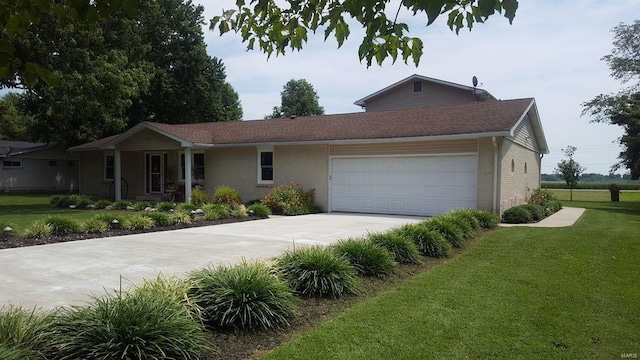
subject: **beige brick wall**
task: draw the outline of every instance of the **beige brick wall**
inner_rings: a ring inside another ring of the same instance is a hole
[[[508,140],[503,140],[501,146],[501,153],[500,174],[501,184],[499,192],[499,206],[500,214],[510,207],[519,205],[525,203],[532,190],[539,187],[540,161],[539,154],[523,147]]]
[[[481,138],[478,142],[478,156],[477,199],[477,208],[480,210],[484,210],[493,211],[493,189],[494,183],[493,179],[494,171],[494,150],[491,138]]]

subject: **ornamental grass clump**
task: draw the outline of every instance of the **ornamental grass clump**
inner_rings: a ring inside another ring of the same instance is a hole
[[[99,220],[104,222],[108,224],[109,228],[119,228],[125,221],[129,215],[125,215],[121,213],[111,213],[107,212],[105,213],[101,213],[94,215],[93,219]]]
[[[56,316],[54,346],[59,359],[198,359],[212,352],[213,348],[208,341],[208,336],[202,324],[192,318],[186,308],[163,296],[149,291],[135,291],[127,294],[119,293],[106,295],[100,298],[94,297],[89,305],[61,308]]]
[[[132,204],[132,203],[128,201],[124,200],[120,200],[113,203],[112,208],[118,210],[126,210],[133,205]]]
[[[53,233],[53,227],[49,224],[45,222],[41,221],[37,221],[23,230],[22,235],[28,238],[40,238],[48,236]]]
[[[478,220],[481,228],[490,229],[494,229],[500,222],[500,217],[494,213],[490,211],[485,211],[475,210],[474,215]]]
[[[204,215],[205,219],[210,221],[215,220],[227,218],[230,216],[231,209],[229,205],[223,204],[209,204],[204,207]]]
[[[7,360],[25,360],[46,359],[46,355],[49,351],[50,342],[52,334],[51,329],[53,321],[53,316],[49,313],[41,312],[37,309],[28,310],[11,305],[5,305],[0,310],[0,359]]]
[[[141,214],[136,214],[126,218],[122,224],[123,228],[131,230],[146,230],[151,228],[155,226],[154,220],[148,217]]]
[[[443,217],[449,222],[456,225],[462,233],[465,242],[471,238],[475,235],[475,230],[464,217],[462,217],[456,214],[447,214],[449,213],[440,216]]]
[[[194,282],[188,279],[185,279],[160,273],[153,279],[144,279],[142,284],[136,287],[131,291],[138,293],[143,292],[151,294],[149,295],[159,296],[187,309],[187,310],[191,317],[201,322],[201,310],[189,295],[194,286]]]
[[[392,230],[392,232],[411,241],[415,244],[422,255],[437,258],[441,258],[449,256],[452,251],[452,246],[441,233],[428,228],[423,224],[406,224]]]
[[[191,199],[191,203],[197,206],[200,206],[208,203],[209,201],[209,195],[207,191],[203,189],[198,188],[194,188],[193,190],[192,188]]]
[[[262,201],[274,214],[295,215],[300,215],[318,211],[314,204],[315,189],[307,191],[303,189],[302,185],[294,183],[280,185],[271,189]]]
[[[457,210],[452,210],[446,213],[446,215],[451,216],[455,216],[461,218],[470,225],[473,230],[477,230],[480,226],[479,220],[477,219],[475,210],[467,209],[455,209]]]
[[[136,211],[142,211],[152,206],[153,205],[149,202],[143,201],[141,202],[137,202],[132,205],[133,209]]]
[[[141,215],[149,218],[153,220],[156,226],[167,226],[172,225],[171,217],[169,214],[162,212],[146,212],[142,214]]]
[[[73,233],[79,233],[83,231],[81,223],[75,219],[58,215],[52,215],[44,218],[44,223],[49,224],[52,229],[52,233],[56,235],[61,235]]]
[[[228,204],[228,205],[241,203],[241,199],[238,191],[228,186],[218,186],[214,191],[213,202],[216,204]]]
[[[89,219],[83,223],[83,228],[86,233],[103,233],[109,230],[109,224],[106,222],[102,220],[98,219],[94,217],[94,218]]]
[[[356,295],[359,290],[359,286],[356,269],[349,264],[348,258],[338,255],[332,248],[317,246],[298,248],[292,251],[287,251],[276,259],[276,267],[281,273],[284,279],[297,294],[304,297],[333,298],[338,298],[348,295]]]
[[[519,224],[524,223],[529,223],[533,221],[533,216],[530,211],[526,208],[522,206],[514,206],[504,211],[502,218],[505,223]]]
[[[190,279],[195,283],[191,295],[195,301],[202,309],[203,320],[208,324],[217,328],[226,328],[244,332],[278,328],[289,325],[288,319],[296,313],[295,300],[290,287],[274,274],[271,268],[264,264],[256,262],[250,263],[244,261],[240,264],[235,266],[223,266],[215,268],[210,267],[191,273]]]
[[[456,221],[449,217],[440,215],[423,221],[422,223],[426,228],[437,232],[443,235],[446,240],[455,248],[462,248],[466,242],[467,238],[464,230],[460,228],[460,224]]]
[[[176,205],[172,203],[168,202],[161,202],[157,204],[157,207],[158,211],[165,212],[167,212],[175,209]]]
[[[195,210],[199,208],[195,204],[187,203],[181,203],[176,206],[175,210],[178,211],[190,212]]]
[[[192,224],[192,220],[190,212],[184,211],[176,211],[170,215],[170,220],[171,224],[176,225]]]
[[[351,239],[341,240],[331,246],[340,255],[345,256],[360,275],[365,276],[375,276],[381,278],[391,273],[398,264],[394,259],[394,255],[384,248],[365,238],[349,238]]]
[[[248,214],[251,215],[266,218],[270,215],[271,215],[271,210],[265,204],[259,203],[255,203],[248,206],[247,209]]]
[[[94,203],[95,209],[104,209],[109,206],[112,206],[113,202],[109,200],[105,199],[103,199],[96,201],[95,204]]]
[[[411,239],[401,236],[397,233],[391,231],[384,233],[371,233],[367,235],[368,239],[375,244],[384,248],[393,254],[396,262],[403,264],[417,264],[421,262],[420,253],[417,246]]]

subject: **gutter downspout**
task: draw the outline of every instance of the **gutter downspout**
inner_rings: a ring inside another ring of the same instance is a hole
[[[497,201],[498,193],[497,195],[498,187],[498,147],[496,137],[492,135],[492,140],[494,152],[494,159],[493,164],[494,162],[493,177],[493,199],[492,208],[494,213],[497,213]]]
[[[538,187],[540,188],[542,183],[541,176],[542,158],[543,160],[544,154],[542,153],[540,154],[540,158],[539,171],[540,169],[538,176],[539,174],[539,182]]]

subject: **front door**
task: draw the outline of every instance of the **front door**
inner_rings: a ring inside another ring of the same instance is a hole
[[[163,190],[164,182],[164,169],[163,154],[152,154],[146,154],[146,165],[145,169],[146,175],[145,174],[146,182],[146,194],[162,194],[164,189]]]

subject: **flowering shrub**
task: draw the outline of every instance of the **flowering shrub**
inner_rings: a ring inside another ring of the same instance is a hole
[[[262,201],[263,204],[270,208],[273,213],[288,215],[296,215],[307,214],[314,211],[314,189],[307,191],[303,189],[302,185],[294,183],[289,184],[285,184],[272,188]]]
[[[546,215],[547,216],[557,211],[562,207],[560,202],[550,191],[546,189],[542,189],[538,188],[533,191],[528,201],[529,204],[539,205],[543,207]]]

